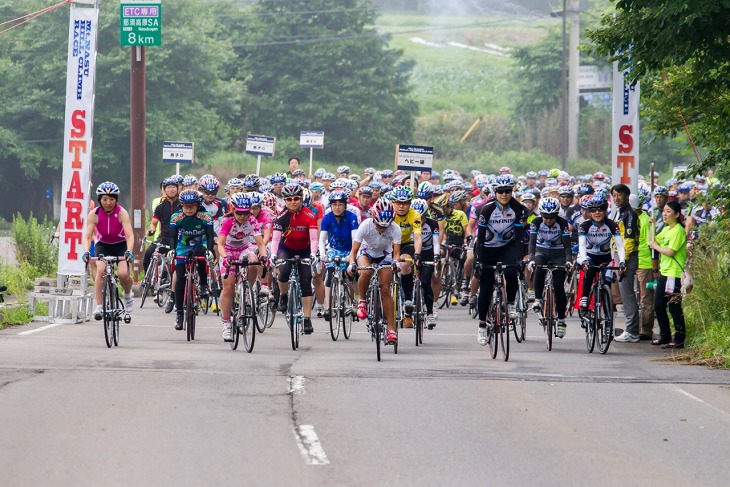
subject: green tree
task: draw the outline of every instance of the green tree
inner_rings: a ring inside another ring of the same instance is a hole
[[[411,95],[409,80],[410,66],[402,60],[400,51],[388,49],[386,40],[371,27],[376,19],[376,12],[366,0],[262,0],[251,8],[241,32],[241,41],[234,44],[240,51],[243,61],[240,77],[246,79],[247,93],[244,102],[244,130],[275,136],[281,139],[298,138],[300,130],[325,130],[327,149],[321,157],[328,161],[345,161],[370,165],[389,163],[393,158],[394,144],[408,140],[412,136],[417,106]]]

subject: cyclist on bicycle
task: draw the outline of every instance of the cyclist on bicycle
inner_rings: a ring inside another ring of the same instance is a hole
[[[421,260],[422,242],[421,230],[422,225],[421,216],[410,206],[413,196],[410,187],[398,186],[393,191],[392,199],[395,210],[394,222],[399,225],[402,235],[401,240],[400,257],[404,259],[413,259],[413,264],[405,262],[399,264],[404,295],[404,314],[403,327],[409,328],[413,327],[412,313],[414,308],[412,300],[413,288],[413,282],[412,265],[419,265]]]
[[[417,211],[422,220],[422,250],[421,257],[423,260],[433,262],[440,253],[440,243],[438,222],[428,216],[428,203],[422,199],[414,199],[411,204],[411,208]],[[434,272],[434,266],[428,265],[420,268],[420,279],[423,291],[423,295],[427,314],[425,322],[429,330],[436,326],[436,320],[433,310],[434,292],[432,286],[432,276]]]
[[[558,216],[561,204],[557,199],[549,197],[541,200],[538,208],[540,215],[530,224],[529,261],[529,267],[534,273],[535,292],[536,298],[532,308],[536,312],[541,312],[543,303],[543,293],[547,271],[543,268],[536,269],[536,265],[555,265],[564,267],[565,269],[554,269],[553,274],[553,288],[557,318],[557,337],[563,338],[566,331],[565,317],[567,301],[564,285],[567,271],[571,268],[572,253],[567,220]]]
[[[250,193],[236,193],[230,198],[234,208],[233,217],[223,222],[218,245],[218,253],[224,268],[230,267],[230,262],[246,260],[253,264],[260,260],[265,261],[266,250],[262,236],[261,227],[251,212],[253,200]],[[233,297],[235,290],[235,278],[223,279],[223,287],[221,295],[221,314],[223,325],[222,335],[225,342],[231,340],[231,317]],[[247,276],[249,283],[253,287],[258,276],[258,272],[248,271]]]
[[[180,195],[181,210],[172,215],[170,224],[173,242],[177,242],[173,256],[187,256],[189,251],[195,256],[203,256],[212,257],[214,244],[213,218],[208,212],[201,211],[200,204],[204,197],[196,190],[188,189],[183,191]],[[175,329],[182,330],[183,324],[184,310],[183,306],[186,281],[185,276],[185,261],[174,260],[175,264],[174,292],[172,298],[175,302],[177,311]],[[207,294],[207,269],[205,260],[197,262],[197,268],[203,295]],[[206,249],[210,253],[206,255]]]
[[[479,317],[478,334],[478,343],[483,346],[487,344],[487,316],[491,306],[494,284],[494,272],[482,266],[493,266],[500,262],[505,265],[516,266],[524,254],[524,223],[527,212],[526,208],[514,198],[513,192],[516,181],[512,174],[503,174],[494,179],[493,186],[495,200],[482,206],[478,218],[478,228],[474,246],[475,258],[474,275],[479,280],[478,313]],[[509,267],[504,270],[510,319],[516,320],[518,316],[515,310],[515,300],[518,289],[517,267]]]
[[[153,236],[159,228],[159,237],[157,241],[162,245],[157,249],[160,254],[164,255],[172,249],[173,243],[171,235],[170,222],[172,215],[176,212],[180,210],[180,204],[178,196],[178,186],[176,181],[172,178],[163,179],[163,188],[165,195],[155,209],[148,229],[147,236]],[[144,255],[143,261],[145,272],[148,269],[153,255],[155,251],[155,245],[150,245],[147,249]],[[168,303],[165,311],[169,313],[172,309],[173,303],[171,299]]]
[[[291,183],[284,186],[281,192],[287,208],[277,217],[273,225],[272,248],[272,254],[278,260],[290,259],[297,256],[305,260],[316,254],[318,246],[318,228],[316,216],[308,209],[302,206],[304,188],[296,183]],[[313,333],[311,318],[313,295],[311,265],[301,265],[299,269],[304,317],[303,329],[304,335]],[[278,283],[280,292],[279,311],[283,313],[287,311],[289,280],[292,266],[290,262],[283,261],[279,268]]]
[[[363,267],[374,265],[385,266],[391,265],[399,259],[402,235],[400,226],[393,221],[395,214],[393,204],[384,198],[380,198],[373,206],[371,210],[371,217],[364,220],[356,232],[348,260],[350,262],[349,273],[354,274],[356,265]],[[393,267],[384,267],[379,270],[379,276],[380,291],[384,313],[387,318],[388,326],[386,341],[390,343],[396,343],[397,339],[393,297],[391,293],[391,286],[393,279]],[[357,315],[360,320],[365,320],[367,316],[367,304],[364,298],[373,272],[364,270],[359,272],[358,285],[360,299],[358,303]]]
[[[341,265],[345,265],[344,261],[350,254],[354,237],[359,225],[355,214],[346,210],[348,196],[344,191],[338,190],[329,194],[329,207],[331,211],[325,215],[321,222],[319,245],[319,255],[326,256],[325,261],[338,257],[344,260]],[[334,265],[331,261],[326,263],[325,292],[324,302],[328,303],[330,298],[331,282],[334,271]],[[325,307],[323,314],[325,320],[330,321],[329,308]]]
[[[471,264],[473,260],[472,255],[461,255],[466,251],[461,249],[469,235],[467,228],[468,224],[468,196],[464,190],[456,190],[450,196],[448,201],[443,203],[445,225],[444,226],[445,236],[441,238],[447,245],[460,248],[451,250],[449,254],[446,258],[457,261],[464,259],[465,263],[464,268],[463,282],[455,283],[456,287],[457,293],[464,292],[460,302],[462,306],[467,304],[469,300],[469,280],[471,276]],[[455,300],[452,304],[456,304]]]
[[[581,309],[587,309],[589,304],[588,298],[593,280],[597,272],[597,268],[590,268],[591,264],[597,266],[604,264],[609,264],[613,260],[611,243],[613,239],[617,250],[619,265],[623,270],[626,266],[623,241],[618,224],[606,217],[608,203],[604,193],[599,192],[590,197],[586,205],[590,212],[591,219],[582,223],[579,228],[579,248],[577,263],[584,267],[580,304]]]
[[[96,256],[119,257],[125,257],[126,261],[118,263],[117,274],[124,291],[124,306],[127,313],[132,312],[134,301],[131,291],[133,282],[129,270],[128,263],[134,260],[133,250],[134,244],[133,229],[128,212],[118,204],[118,200],[120,192],[119,188],[115,183],[107,181],[97,186],[96,193],[99,206],[90,211],[87,217],[87,225],[85,237],[83,243],[85,251],[82,257],[83,261],[88,263],[90,259],[90,248],[96,231],[94,250]],[[93,313],[96,320],[101,320],[103,312],[102,297],[102,289],[104,281],[104,273],[106,269],[104,265],[96,265],[95,296],[97,305]]]

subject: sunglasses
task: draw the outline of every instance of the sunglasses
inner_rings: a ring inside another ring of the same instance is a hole
[[[299,201],[303,198],[296,196],[294,197],[287,197],[283,199],[287,202],[292,202]]]
[[[217,191],[209,191],[205,190],[204,189],[203,194],[211,196],[217,194]]]
[[[250,214],[250,211],[246,210],[247,211],[240,211],[236,210],[235,213],[237,215],[241,216],[245,216]]]
[[[597,208],[593,208],[589,210],[590,212],[591,213],[604,212],[607,210],[603,209]]]
[[[501,195],[513,193],[511,189],[503,189],[501,190],[496,190],[495,192],[498,194],[503,194]]]

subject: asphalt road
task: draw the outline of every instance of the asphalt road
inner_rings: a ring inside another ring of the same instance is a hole
[[[668,353],[646,344],[613,344],[607,355],[586,354],[583,335],[576,321],[570,321],[567,338],[556,340],[552,353],[545,350],[543,335],[532,314],[526,343],[513,343],[510,361],[492,360],[476,340],[476,324],[461,307],[442,311],[436,329],[426,332],[423,347],[416,348],[412,330],[403,330],[397,356],[387,347],[379,364],[364,326],[356,323],[352,339],[331,342],[324,320],[315,320],[315,335],[303,337],[300,351],[292,351],[283,319],[257,338],[253,354],[232,350],[221,340],[219,319],[211,315],[199,318],[197,340],[189,344],[172,326],[172,319],[148,300],[143,310],[135,309],[131,325],[122,325],[120,347],[107,350],[100,323],[53,326],[41,323],[0,331],[0,466],[2,485],[17,486],[380,485],[514,485],[518,486],[617,485],[682,485],[727,486],[730,478],[730,372],[656,361]]]

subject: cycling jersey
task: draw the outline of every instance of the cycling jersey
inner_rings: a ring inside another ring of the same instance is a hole
[[[185,255],[190,251],[197,247],[206,246],[212,251],[213,239],[213,219],[211,215],[206,212],[202,212],[198,211],[193,217],[186,217],[181,209],[171,216],[170,226],[173,238],[176,239],[176,255]]]
[[[505,208],[502,208],[496,200],[482,206],[479,214],[477,238],[481,248],[499,248],[514,242],[522,243],[524,235],[524,228],[523,226],[527,211],[525,207],[513,198],[509,202]]]
[[[325,213],[324,207],[321,203],[317,201],[313,201],[310,207],[309,208],[318,220],[322,219]]]
[[[530,260],[534,260],[536,252],[544,251],[549,252],[555,250],[564,250],[566,253],[566,260],[570,260],[571,254],[568,226],[567,221],[561,217],[557,217],[553,224],[548,226],[541,217],[537,217],[530,225],[530,239],[529,250]]]
[[[376,229],[376,225],[371,218],[367,218],[360,226],[355,234],[354,241],[361,243],[360,251],[375,259],[392,255],[393,251],[393,244],[400,244],[402,236],[400,227],[394,222],[381,233]]]
[[[445,213],[443,209],[442,205],[435,202],[430,202],[428,210],[427,217],[432,219],[438,222],[443,221],[445,217]]]
[[[422,224],[420,216],[414,209],[409,208],[408,212],[402,216],[396,214],[394,220],[401,230],[402,237],[401,238],[401,245],[406,245],[413,242],[414,239],[413,234],[421,234],[421,228]]]
[[[157,231],[159,232],[159,241],[164,245],[171,248],[174,244],[171,233],[170,222],[172,215],[176,212],[180,210],[180,203],[178,198],[172,201],[164,197],[157,206],[154,211],[153,219],[158,221]]]
[[[466,214],[459,210],[452,210],[452,212],[444,217],[445,225],[444,231],[446,235],[446,241],[449,245],[458,246],[464,245],[465,237],[465,227],[468,222]]]
[[[592,220],[587,220],[580,225],[579,230],[579,253],[577,261],[580,265],[588,259],[597,256],[610,256],[612,251],[611,240],[613,239],[616,245],[620,262],[625,262],[625,251],[623,245],[623,240],[617,223],[608,219],[604,219],[600,224]]]
[[[696,222],[696,225],[699,226],[706,224],[710,222],[719,215],[719,211],[713,207],[706,209],[703,205],[699,205],[694,208],[691,212],[691,216],[693,216]]]
[[[638,248],[639,231],[638,222],[638,217],[635,211],[631,208],[629,204],[625,204],[622,208],[618,208],[613,215],[613,219],[619,226],[619,230],[622,236],[625,250],[627,256],[633,254]]]
[[[346,210],[342,216],[338,218],[331,212],[326,214],[321,223],[320,254],[324,255],[324,244],[328,244],[329,248],[340,251],[350,251],[352,247],[352,232],[357,230],[358,226],[357,216]],[[324,241],[326,236],[326,242]]]
[[[114,244],[126,241],[126,236],[122,225],[118,218],[123,208],[118,203],[114,208],[111,213],[106,213],[100,205],[95,210],[98,221],[96,227],[97,234],[96,237],[96,242],[106,244]]]
[[[251,215],[240,225],[235,218],[230,218],[223,222],[221,226],[220,237],[225,239],[225,247],[227,251],[230,249],[245,250],[254,248],[256,244],[255,237],[261,235],[261,228],[256,218]]]
[[[360,209],[357,207],[348,203],[346,206],[346,211],[350,212],[356,216],[358,224],[364,220],[364,218],[367,218],[367,213],[361,213]],[[326,215],[332,212],[331,206],[326,208],[325,215]]]
[[[486,204],[486,199],[481,198],[476,200],[471,203],[470,209],[468,215],[470,219],[476,220],[482,207]]]
[[[424,218],[422,225],[422,245],[421,254],[424,256],[433,256],[435,251],[440,251],[438,241],[439,231],[438,224],[434,219],[428,218]],[[433,259],[433,257],[427,257],[427,261]]]
[[[216,235],[220,233],[220,228],[223,216],[224,216],[228,208],[228,204],[222,199],[217,198],[212,202],[207,204],[204,200],[201,204],[201,206],[212,218],[214,227],[214,231]]]
[[[269,208],[262,207],[257,217],[255,217],[260,226],[262,232],[266,230],[270,230],[273,228],[274,214]]]
[[[302,207],[298,212],[294,213],[287,209],[274,221],[273,229],[276,237],[276,231],[281,232],[281,244],[289,250],[300,251],[309,248],[316,252],[316,232],[318,228],[316,216],[309,209]],[[315,240],[314,245],[312,245],[311,230],[315,230]],[[278,250],[278,245],[274,245],[272,250],[276,253]],[[276,243],[278,244],[278,238]]]

